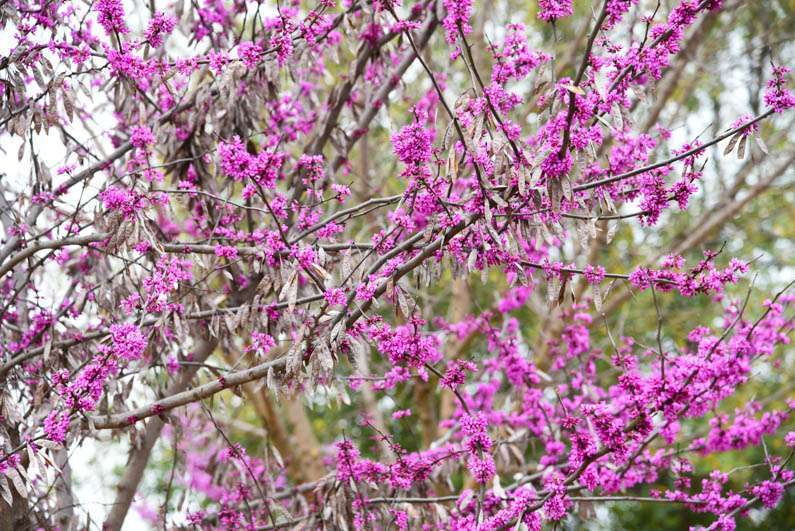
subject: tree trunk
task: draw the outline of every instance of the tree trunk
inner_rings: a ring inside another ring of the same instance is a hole
[[[164,423],[160,416],[154,416],[147,422],[141,448],[131,448],[128,463],[123,476],[116,488],[117,494],[110,511],[103,525],[103,530],[114,531],[120,530],[128,512],[131,504],[149,460],[151,452],[163,429]],[[166,392],[166,396],[186,390],[199,369],[199,365],[192,365],[185,368],[180,379],[169,386]],[[211,355],[217,343],[215,339],[202,339],[199,344],[194,354],[194,361],[201,364]]]

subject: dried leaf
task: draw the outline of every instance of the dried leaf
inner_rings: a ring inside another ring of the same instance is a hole
[[[50,356],[52,348],[52,337],[51,335],[45,344],[43,353],[43,357],[45,364],[48,364],[50,360]]]
[[[507,499],[507,495],[505,489],[501,487],[499,476],[500,475],[496,474],[493,479],[493,492],[496,497],[502,499]]]
[[[27,486],[16,468],[8,468],[5,473],[12,483],[17,491],[23,498],[27,498],[28,491]]]
[[[617,103],[612,106],[611,111],[611,118],[613,122],[613,126],[615,129],[620,131],[624,129],[624,121],[623,116],[619,107]]]
[[[547,183],[547,189],[550,200],[552,204],[552,208],[554,212],[560,212],[560,207],[562,192],[562,186],[560,180],[554,179],[549,179]]]
[[[609,192],[607,192],[601,195],[604,199],[607,206],[609,212],[616,214],[618,211],[615,205]]]
[[[527,177],[524,167],[522,170],[518,172],[517,178],[518,182],[518,186],[519,192],[521,196],[525,196],[527,188]]]
[[[473,153],[476,149],[477,145],[479,145],[480,138],[483,132],[484,126],[485,113],[480,113],[477,117],[475,121],[474,126],[472,130],[472,141]]]
[[[287,300],[291,311],[295,303],[295,299],[297,296],[297,271],[293,270],[279,292],[279,300]]]
[[[547,301],[550,306],[552,306],[556,299],[560,290],[560,281],[557,276],[553,276],[547,286]]]
[[[13,499],[7,479],[5,475],[0,475],[0,494],[8,506],[11,507],[13,506]]]
[[[268,370],[265,381],[266,381],[267,388],[270,390],[275,390],[277,386],[276,385],[273,366],[272,368],[271,366]]]
[[[584,96],[585,94],[584,90],[577,86],[572,84],[562,84],[561,86],[567,90],[575,94],[579,95]]]
[[[761,137],[762,136],[755,136],[754,138],[756,143],[759,148],[765,155],[769,155],[769,151],[768,148],[765,143]]]
[[[288,354],[286,365],[286,373],[289,375],[296,375],[301,367],[303,363],[303,358],[301,349],[300,349],[297,344],[293,346]]]
[[[616,222],[608,222],[608,228],[606,236],[606,241],[608,244],[611,243],[617,231],[618,227],[618,223]]]
[[[41,439],[36,441],[36,445],[52,450],[57,450],[63,447],[55,442],[48,439]]]
[[[47,84],[37,66],[34,64],[31,68],[34,78],[36,82],[43,91],[47,89]]]
[[[561,180],[561,186],[564,196],[569,202],[573,201],[573,191],[571,182],[567,176],[564,176]]]
[[[738,159],[742,159],[744,158],[746,149],[748,136],[742,136],[742,137],[739,143],[737,153],[737,157]]]
[[[69,122],[72,122],[74,114],[74,104],[75,98],[73,93],[68,89],[62,89],[62,100],[63,106],[67,116]]]
[[[329,337],[331,341],[336,343],[338,338],[343,331],[345,326],[344,320],[340,320],[339,322],[335,324],[333,328]]]
[[[41,132],[43,123],[42,117],[40,111],[36,108],[33,113],[33,119],[34,129],[37,134]]]
[[[600,286],[597,284],[592,285],[592,290],[594,305],[597,312],[602,313],[603,305],[602,295]]]
[[[508,207],[508,203],[496,192],[492,193],[492,198],[497,205],[504,208]]]
[[[732,151],[736,145],[737,142],[741,136],[738,132],[737,134],[733,135],[730,140],[725,149],[723,155],[727,155],[732,152]]]
[[[345,252],[342,257],[341,268],[343,278],[349,278],[353,270],[352,256],[352,252]]]

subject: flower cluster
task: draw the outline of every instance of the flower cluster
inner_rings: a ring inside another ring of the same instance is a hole
[[[246,41],[240,44],[237,49],[237,55],[246,67],[253,68],[257,65],[263,52],[262,47],[255,43]]]
[[[141,149],[145,149],[155,143],[155,138],[150,129],[145,126],[134,126],[130,136],[130,141],[133,146]]]
[[[464,444],[465,449],[469,454],[467,466],[474,480],[481,484],[485,484],[493,478],[496,472],[496,468],[493,458],[489,453],[492,447],[492,442],[487,432],[488,423],[484,415],[466,415],[461,422],[462,431],[466,438]]]
[[[125,14],[121,0],[98,0],[94,7],[98,14],[98,21],[109,35],[117,33],[122,34],[130,32],[124,20]]]
[[[707,251],[703,260],[689,271],[683,271],[684,259],[680,256],[672,256],[666,257],[662,264],[664,269],[656,270],[643,267],[639,267],[629,275],[630,282],[637,288],[643,290],[648,289],[653,286],[657,290],[666,292],[676,289],[685,297],[689,297],[699,294],[721,293],[725,285],[735,283],[739,280],[740,276],[748,271],[748,264],[733,258],[725,269],[721,270],[716,268],[713,263],[716,253]]]
[[[595,267],[589,264],[584,271],[584,276],[588,283],[593,285],[597,285],[601,283],[605,277],[605,268],[599,265]]]
[[[254,352],[259,356],[266,356],[276,344],[275,340],[268,334],[256,331],[253,331],[251,335],[252,340],[251,345],[247,347],[246,351]]]
[[[392,136],[392,140],[395,154],[399,160],[408,166],[413,165],[421,165],[430,161],[432,154],[432,150],[433,132],[427,129],[419,123],[415,123],[406,126],[399,132]]]
[[[176,26],[176,19],[171,15],[161,12],[156,12],[151,19],[144,35],[146,40],[152,47],[157,48],[163,44],[165,36],[169,36]]]
[[[439,341],[438,336],[422,334],[421,329],[425,322],[419,318],[413,315],[407,324],[393,328],[383,323],[376,323],[370,327],[370,335],[376,342],[380,351],[388,358],[393,365],[398,365],[417,369],[428,363],[437,363],[441,358],[441,354],[438,349]]]
[[[140,329],[136,326],[132,324],[114,324],[110,326],[110,333],[112,341],[112,350],[113,354],[117,359],[129,361],[137,360],[141,358],[147,345],[147,341]]]
[[[470,20],[472,8],[472,0],[444,0],[443,4],[446,12],[446,16],[442,22],[445,32],[446,38],[448,43],[455,43],[459,35],[459,31],[464,35],[468,35],[472,30],[469,20]]]
[[[569,16],[573,14],[573,4],[572,0],[538,0],[538,18],[544,21],[548,22]]]
[[[113,211],[117,211],[126,219],[132,219],[136,213],[142,210],[148,205],[148,201],[145,196],[134,191],[115,186],[111,186],[99,194],[101,200],[105,209]]]
[[[781,113],[788,109],[795,107],[795,95],[787,87],[787,82],[786,78],[790,71],[789,67],[781,66],[774,66],[771,79],[767,83],[767,88],[764,95],[764,103],[776,113]]]
[[[146,304],[146,312],[155,313],[160,312],[166,309],[178,309],[179,305],[169,301],[169,294],[178,289],[179,283],[191,280],[193,277],[191,272],[192,264],[189,260],[184,260],[174,257],[163,256],[156,265],[154,273],[143,280],[143,288],[147,297]]]

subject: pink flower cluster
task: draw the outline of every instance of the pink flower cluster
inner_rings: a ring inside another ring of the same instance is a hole
[[[546,22],[555,21],[555,20],[569,16],[573,14],[573,4],[572,0],[538,0],[538,18]]]
[[[94,7],[98,14],[98,21],[109,35],[116,33],[121,34],[127,34],[129,30],[124,20],[125,14],[121,0],[98,0]]]
[[[145,196],[134,191],[121,188],[122,187],[111,186],[99,194],[100,199],[105,209],[119,212],[125,219],[132,219],[136,213],[144,209],[149,203]]]
[[[783,66],[774,66],[771,79],[767,83],[767,88],[764,95],[764,103],[776,113],[781,113],[788,109],[795,107],[795,95],[787,87],[787,76],[791,70],[787,67]]]
[[[271,152],[267,150],[263,150],[256,156],[249,153],[241,139],[236,136],[230,142],[219,142],[217,150],[223,172],[237,181],[242,181],[249,178],[265,188],[272,189],[280,175],[280,169],[287,156],[281,152]]]
[[[401,162],[408,166],[415,165],[421,165],[430,161],[432,154],[432,143],[434,134],[419,123],[414,123],[404,127],[401,131],[392,136],[392,140],[395,154]]]
[[[162,45],[166,36],[170,35],[176,25],[176,19],[172,16],[162,12],[156,12],[151,19],[144,35],[146,40],[152,47],[157,48]]]
[[[459,29],[464,35],[468,35],[472,30],[469,20],[470,20],[472,8],[472,0],[444,0],[443,5],[447,14],[442,22],[445,32],[447,43],[453,44],[457,41],[459,34]]]
[[[740,276],[748,271],[748,264],[733,258],[725,269],[717,269],[713,263],[716,253],[706,251],[704,259],[689,271],[683,271],[684,259],[680,256],[669,256],[662,263],[663,269],[655,270],[643,267],[638,268],[630,274],[629,279],[633,286],[641,290],[648,289],[652,286],[659,291],[667,292],[676,289],[682,296],[691,297],[697,294],[721,293],[725,284],[734,284],[739,280]]]

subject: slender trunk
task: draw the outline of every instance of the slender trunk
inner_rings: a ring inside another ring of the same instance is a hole
[[[12,504],[11,508],[0,496],[0,531],[27,531],[33,529],[33,525],[28,510],[28,500],[19,494],[9,480],[8,484],[12,497]],[[7,431],[10,439],[11,444],[15,447],[20,444],[20,437],[17,429],[9,427]],[[22,465],[26,467],[27,456],[24,457]]]
[[[128,512],[133,499],[148,463],[153,447],[160,436],[165,423],[158,415],[150,419],[146,425],[142,443],[140,447],[131,449],[128,463],[123,476],[116,487],[117,494],[110,511],[103,525],[103,530],[114,531],[120,530]],[[186,390],[199,369],[199,365],[192,365],[185,368],[180,379],[169,386],[166,392],[167,396]],[[194,361],[201,363],[207,359],[216,347],[216,340],[203,340],[199,344],[194,353]]]
[[[295,468],[295,458],[288,440],[287,432],[272,402],[264,390],[258,390],[256,382],[250,382],[241,386],[247,400],[253,407],[268,435],[269,442],[274,446],[288,466],[288,473],[293,481],[303,481],[301,468]],[[239,360],[230,352],[224,349],[223,356],[230,366],[238,366]]]
[[[56,495],[57,506],[54,512],[54,516],[59,527],[64,530],[73,528],[74,520],[74,505],[75,501],[72,489],[72,482],[71,467],[69,461],[69,456],[66,449],[60,449],[54,453],[54,459],[61,472],[56,480],[54,488]]]
[[[367,416],[378,430],[382,433],[387,433],[386,427],[384,421],[378,406],[376,397],[370,385],[363,385],[361,389],[364,408]],[[361,376],[366,377],[370,376],[368,356],[363,356],[363,359],[359,360],[359,364],[358,369]],[[382,455],[385,458],[393,458],[394,454],[388,444],[379,438],[378,445]]]
[[[283,402],[283,408],[287,421],[291,426],[290,443],[294,451],[296,467],[302,470],[303,480],[295,484],[317,480],[324,475],[325,469],[322,458],[321,446],[316,436],[300,394],[293,397],[286,397]]]

